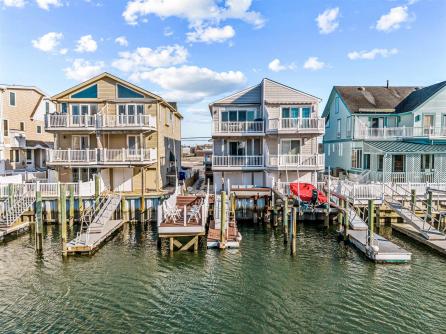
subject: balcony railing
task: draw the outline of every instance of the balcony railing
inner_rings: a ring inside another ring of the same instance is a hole
[[[264,156],[213,156],[213,167],[264,167]]]
[[[268,161],[268,165],[271,167],[280,167],[301,168],[320,169],[324,168],[324,154],[298,154],[296,155],[270,155]]]
[[[428,182],[429,183],[436,182],[435,177],[435,171],[415,172],[388,172],[382,173],[384,172],[371,171],[369,175],[369,180],[373,182],[382,182],[405,183],[411,182],[418,183],[424,183]]]
[[[268,130],[289,130],[304,133],[314,133],[312,132],[321,133],[325,133],[325,118],[284,118],[282,119],[268,119]]]
[[[215,121],[213,124],[213,134],[229,134],[252,133],[264,133],[264,125],[263,121],[256,121],[234,122],[223,122]]]
[[[56,129],[75,129],[82,128],[106,130],[107,129],[151,128],[156,129],[156,118],[151,115],[136,115],[132,116],[124,115],[83,115],[77,116],[65,114],[49,114],[51,115],[46,115],[45,124],[47,130]]]
[[[362,127],[355,133],[355,138],[360,139],[383,140],[393,139],[397,138],[420,137],[436,138],[446,137],[446,127],[398,127],[376,128]]]
[[[125,148],[121,149],[96,149],[74,150],[69,149],[67,150],[53,149],[47,151],[47,164],[60,165],[58,164],[77,165],[95,165],[140,163],[144,163],[156,161],[157,157],[157,151],[155,148],[147,149],[128,149]]]

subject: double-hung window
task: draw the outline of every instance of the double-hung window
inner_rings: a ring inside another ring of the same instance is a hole
[[[341,119],[337,119],[336,137],[339,138],[341,138]]]
[[[362,149],[354,148],[352,150],[352,168],[354,168],[358,169],[362,168]]]

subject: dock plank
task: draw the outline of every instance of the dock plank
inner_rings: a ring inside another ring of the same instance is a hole
[[[424,237],[416,228],[409,224],[405,223],[391,223],[392,228],[401,233],[406,235],[411,238],[437,251],[443,255],[446,255],[446,240],[429,240]]]

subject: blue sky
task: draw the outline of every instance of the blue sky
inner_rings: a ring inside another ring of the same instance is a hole
[[[298,0],[98,0],[0,0],[0,83],[36,85],[53,95],[91,76],[107,71],[133,82],[166,98],[180,102],[180,111],[184,114],[183,137],[210,136],[211,132],[208,104],[218,98],[259,82],[264,77],[268,77],[322,98],[321,111],[333,85],[384,85],[387,79],[394,85],[427,85],[446,79],[446,44],[444,38],[446,31],[446,0],[340,0],[336,1]]]

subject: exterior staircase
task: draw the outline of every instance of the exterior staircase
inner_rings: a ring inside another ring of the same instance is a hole
[[[446,240],[446,235],[434,227],[433,223],[438,221],[433,216],[429,216],[427,210],[411,203],[406,199],[410,198],[410,194],[404,188],[396,186],[392,187],[386,185],[387,188],[391,190],[389,195],[387,191],[384,198],[389,207],[393,209],[405,222],[413,226],[422,236],[428,240]],[[415,210],[422,211],[422,215],[424,218],[419,217],[415,212]]]
[[[76,238],[76,242],[81,243],[88,243],[88,239],[91,234],[102,233],[104,227],[112,218],[113,213],[114,213],[120,204],[121,199],[121,195],[113,193],[104,193],[99,199],[98,203],[84,211],[84,212],[81,218],[81,227],[78,233]]]
[[[14,224],[20,217],[23,213],[27,211],[35,202],[36,198],[35,190],[28,188],[26,184],[21,184],[19,185],[14,185],[14,191],[11,197],[8,198],[5,202],[4,210],[0,218],[0,228],[7,228]]]

